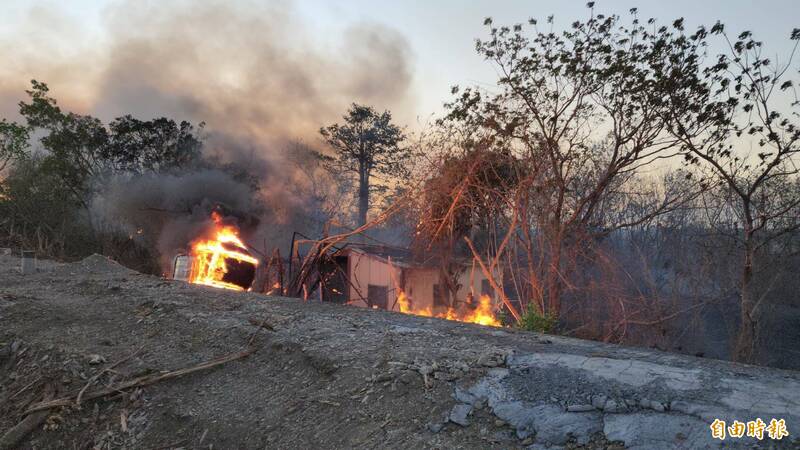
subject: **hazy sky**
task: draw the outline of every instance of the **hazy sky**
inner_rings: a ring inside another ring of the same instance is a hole
[[[367,101],[384,102],[376,107],[396,109],[405,122],[439,111],[442,102],[448,99],[451,84],[492,84],[495,72],[474,52],[474,39],[485,35],[482,19],[491,15],[497,24],[509,24],[554,15],[558,27],[588,16],[585,1],[499,0],[466,1],[462,0],[400,1],[351,0],[243,1],[230,0],[219,4],[233,4],[245,10],[253,3],[263,7],[253,15],[276,14],[281,17],[265,26],[279,27],[286,23],[287,29],[273,35],[278,53],[296,54],[292,59],[302,58],[304,51],[326,61],[306,76],[323,78],[330,76],[328,66],[335,60],[348,59],[345,35],[353,29],[370,29],[370,33],[359,34],[365,55],[383,52],[388,45],[404,58],[404,63],[381,74],[394,56],[369,69],[378,78],[370,81],[378,84],[394,70],[408,70],[408,76],[397,81],[387,78],[387,83],[405,83],[391,95],[366,95]],[[113,114],[125,109],[99,101],[95,88],[101,82],[91,76],[119,43],[118,33],[133,33],[149,21],[159,22],[162,7],[177,18],[169,26],[174,27],[176,22],[191,30],[197,18],[190,15],[181,24],[182,10],[210,3],[202,0],[187,3],[168,0],[132,2],[138,4],[150,4],[149,17],[128,19],[126,11],[131,0],[0,0],[0,50],[5,68],[0,68],[0,89],[13,92],[35,77],[49,82],[58,95],[77,107]],[[749,1],[739,0],[599,1],[595,6],[597,12],[627,14],[630,7],[639,7],[640,17],[655,17],[664,23],[683,16],[689,28],[722,20],[732,33],[747,28],[767,44],[767,51],[785,55],[791,28],[800,26],[800,0]],[[247,45],[247,39],[230,39],[238,27],[205,30],[191,39],[222,42],[226,45]],[[8,113],[18,99],[7,93],[0,97],[0,113]],[[241,74],[221,74],[217,69],[205,82],[213,85],[223,79],[246,76]],[[358,76],[359,67],[350,63],[336,73],[336,77]],[[370,48],[372,40],[379,41],[386,32],[392,38],[381,47]],[[146,78],[149,70],[159,70],[156,65],[139,71],[137,76]],[[205,81],[200,73],[190,80],[195,87]],[[259,26],[241,28],[243,33],[258,33]],[[135,107],[133,112],[156,114],[160,112]],[[335,90],[341,81],[327,87]],[[365,92],[362,84],[356,92]],[[249,70],[232,63],[239,70]],[[260,95],[268,95],[266,88]]]
[[[416,59],[416,82],[421,95],[420,112],[430,112],[437,109],[443,100],[448,98],[448,87],[453,84],[491,83],[495,80],[494,71],[475,53],[474,42],[476,38],[486,36],[483,18],[491,16],[497,25],[524,22],[530,17],[543,19],[554,14],[556,25],[567,26],[575,20],[589,17],[585,1],[567,0],[486,0],[376,1],[360,0],[331,2],[323,1],[299,1],[304,14],[324,29],[336,29],[341,22],[367,20],[384,23],[398,30],[409,40]],[[638,7],[640,17],[654,17],[666,22],[678,17],[685,17],[688,30],[700,24],[712,24],[720,19],[731,31],[750,29],[760,39],[779,52],[789,47],[788,36],[793,27],[800,27],[800,0],[771,0],[767,1],[723,0],[603,1],[595,1],[595,9],[599,12],[626,15],[632,7]]]

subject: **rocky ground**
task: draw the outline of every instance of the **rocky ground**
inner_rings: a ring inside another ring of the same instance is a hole
[[[558,337],[357,308],[217,290],[138,274],[96,255],[74,265],[39,261],[36,274],[21,275],[17,258],[0,255],[0,449],[15,442],[21,448],[130,448],[143,449],[196,448],[529,448],[644,449],[747,448],[800,448],[800,373],[763,368]],[[712,439],[709,425],[717,418],[728,421],[785,419],[790,436],[781,440],[742,438]],[[164,373],[190,367],[253,347],[253,354],[178,377],[157,380]],[[61,406],[25,415],[38,401],[67,398]],[[131,380],[147,380],[152,384],[122,387]]]

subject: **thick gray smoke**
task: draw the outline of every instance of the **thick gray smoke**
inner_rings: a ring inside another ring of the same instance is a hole
[[[51,4],[30,6],[28,17],[15,29],[0,34],[0,47],[4,48],[4,67],[0,69],[0,114],[12,118],[31,78],[49,83],[53,94],[64,106],[108,120],[127,113],[143,119],[160,116],[207,123],[210,147],[223,155],[255,153],[265,158],[274,158],[288,138],[316,142],[318,127],[338,119],[352,101],[392,110],[400,121],[410,121],[413,108],[411,54],[406,40],[398,32],[376,24],[358,23],[332,36],[308,27],[290,2],[220,1],[170,1],[124,0],[114,3],[105,12],[101,31],[85,31],[79,19]]]
[[[147,175],[135,178],[117,178],[106,182],[106,189],[94,199],[93,210],[98,227],[114,231],[115,226],[136,239],[150,239],[149,245],[155,246],[162,258],[162,268],[167,266],[172,255],[187,248],[193,239],[203,234],[205,228],[211,225],[210,215],[212,210],[218,209],[223,212],[228,220],[248,231],[253,231],[258,224],[260,210],[249,188],[233,179],[229,174],[215,170],[204,170],[178,175]]]
[[[284,247],[293,229],[308,231],[308,219],[313,221],[319,199],[305,196],[308,171],[288,161],[289,143],[298,140],[317,146],[319,127],[339,120],[352,101],[392,110],[399,123],[409,122],[413,109],[411,54],[406,41],[398,32],[376,24],[363,23],[350,26],[336,35],[323,35],[306,25],[291,2],[223,1],[179,1],[119,0],[104,11],[100,30],[85,29],[82,17],[48,3],[32,3],[27,16],[15,30],[0,32],[0,42],[6,63],[0,69],[0,116],[16,119],[16,106],[32,78],[48,83],[55,98],[66,109],[97,116],[106,121],[128,113],[142,119],[162,116],[206,124],[205,155],[248,172],[260,186],[256,192],[224,172],[208,171],[130,180],[118,179],[101,188],[94,205],[98,220],[124,227],[128,232],[155,236],[162,257],[187,244],[186,238],[206,223],[211,206],[223,203],[235,216],[250,217],[243,227],[259,245]]]

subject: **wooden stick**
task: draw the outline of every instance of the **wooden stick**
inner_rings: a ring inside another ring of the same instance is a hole
[[[202,363],[198,365],[156,375],[148,375],[140,377],[108,387],[99,389],[87,393],[82,397],[86,400],[98,398],[117,393],[122,390],[149,385],[190,374],[196,372],[205,370],[236,360],[246,357],[255,352],[257,348],[251,347],[246,350],[226,355],[213,360]],[[26,415],[35,412],[59,407],[72,405],[74,402],[74,395],[69,396],[49,401],[43,401],[30,407],[25,413]]]
[[[34,385],[36,383],[40,381],[41,381],[41,377],[38,377],[14,394],[10,396],[7,400],[11,400]]]

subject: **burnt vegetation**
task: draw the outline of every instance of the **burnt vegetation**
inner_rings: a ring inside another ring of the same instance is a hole
[[[305,219],[283,221],[309,236],[328,238],[331,228],[366,230],[375,239],[387,239],[425,255],[436,255],[445,301],[454,304],[461,259],[470,259],[500,297],[505,323],[529,329],[794,368],[800,307],[797,300],[800,240],[800,129],[796,55],[800,30],[790,31],[791,53],[778,60],[768,59],[766,47],[748,31],[733,35],[720,23],[687,31],[682,18],[669,23],[640,18],[634,8],[628,17],[598,14],[590,3],[588,16],[559,31],[551,18],[503,27],[486,18],[486,35],[475,48],[500,74],[493,89],[454,87],[444,114],[430,127],[413,135],[392,121],[391,113],[353,103],[340,124],[322,125],[319,143],[289,145],[282,157],[291,174],[277,194],[273,177],[268,194],[261,173],[245,164],[231,164],[204,152],[204,125],[161,118],[142,120],[126,115],[109,122],[62,110],[44,83],[34,81],[20,107],[21,123],[3,119],[0,126],[0,246],[36,250],[40,256],[69,260],[95,253],[107,254],[138,270],[160,274],[165,255],[163,228],[147,226],[173,214],[188,218],[221,203],[258,215],[300,210]],[[109,202],[109,186],[136,186],[137,181],[209,172],[221,174],[249,200],[241,204],[210,193],[168,204],[135,203],[146,224],[131,226],[130,217],[98,212],[98,199]],[[254,219],[247,238],[277,238]],[[276,207],[271,203],[283,193],[302,202]],[[263,243],[263,257],[273,247],[288,248],[289,242]],[[303,292],[300,284],[291,286],[294,294]]]

